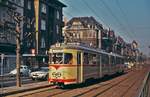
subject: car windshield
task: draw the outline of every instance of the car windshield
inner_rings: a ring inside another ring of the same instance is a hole
[[[48,72],[49,69],[46,67],[42,67],[41,66],[40,71],[43,71]]]
[[[48,69],[41,69],[40,71],[48,72]]]

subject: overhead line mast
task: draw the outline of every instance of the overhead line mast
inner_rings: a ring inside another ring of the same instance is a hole
[[[38,56],[38,39],[39,35],[38,37],[39,29],[39,0],[34,0],[34,4],[35,12],[35,21],[36,25],[35,23],[36,27],[35,29],[36,37],[36,53]]]

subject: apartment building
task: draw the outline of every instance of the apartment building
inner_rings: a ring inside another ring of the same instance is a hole
[[[75,17],[73,18],[67,22],[66,26],[64,30],[64,35],[67,42],[79,42],[87,44],[93,47],[96,47],[101,48],[101,34],[103,30],[103,29],[102,25],[98,22],[92,17]]]

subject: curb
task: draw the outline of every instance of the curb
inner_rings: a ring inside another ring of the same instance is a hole
[[[51,84],[46,84],[48,85],[38,86],[29,88],[17,90],[12,91],[5,93],[1,93],[0,96],[3,96],[1,97],[6,96],[7,96],[19,93],[30,91],[32,90],[45,88],[51,86]]]

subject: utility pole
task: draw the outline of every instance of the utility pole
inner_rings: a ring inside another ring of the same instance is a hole
[[[34,4],[35,12],[35,18],[36,26],[35,31],[36,29],[35,33],[36,31],[36,55],[38,55],[38,40],[39,26],[39,21],[38,23],[39,19],[39,0],[34,0]]]

